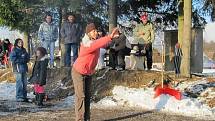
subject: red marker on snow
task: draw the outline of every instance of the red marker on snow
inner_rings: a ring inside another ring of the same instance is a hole
[[[177,90],[173,89],[168,86],[164,86],[163,88],[159,86],[160,87],[156,87],[155,90],[155,94],[154,98],[155,98],[161,95],[162,94],[168,94],[175,97],[177,100],[181,100],[182,99],[181,92]]]
[[[170,88],[168,84],[165,84],[164,86],[164,71],[165,57],[165,49],[164,45],[165,46],[163,42],[162,43],[162,75],[161,73],[162,77],[162,84],[156,87],[154,91],[155,91],[155,95],[154,98],[155,98],[161,95],[162,94],[168,94],[175,97],[176,99],[181,100],[181,92],[177,90]]]

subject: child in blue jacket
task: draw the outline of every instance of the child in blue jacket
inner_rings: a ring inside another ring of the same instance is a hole
[[[10,59],[12,63],[13,69],[14,75],[15,73],[16,83],[16,101],[19,102],[28,102],[27,95],[27,76],[28,68],[27,63],[29,62],[30,58],[30,57],[26,50],[23,46],[23,40],[21,39],[16,39],[14,45],[14,47],[11,53],[10,54]]]

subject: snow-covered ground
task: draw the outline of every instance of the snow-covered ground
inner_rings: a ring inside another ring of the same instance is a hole
[[[68,108],[70,109],[73,105],[74,103],[74,96],[68,96],[68,97],[64,99],[59,103],[54,106],[54,108],[59,109],[65,108],[63,109]]]
[[[0,100],[15,100],[16,90],[16,84],[14,83],[9,83],[6,81],[4,81],[0,83]],[[28,93],[28,97],[31,98],[33,97],[33,93],[31,92],[32,93]]]
[[[2,100],[15,101],[16,89],[16,84],[14,83],[9,83],[6,81],[2,82],[0,84],[0,100]],[[55,108],[66,108],[71,107],[74,103],[74,97],[72,96],[70,96],[64,99],[60,102],[53,107]],[[33,98],[34,98],[33,92],[29,92],[31,93],[28,93],[28,98],[32,99]],[[31,85],[27,85],[31,87],[33,86]]]
[[[112,92],[113,96],[106,97],[95,104],[92,105],[98,108],[104,108],[104,107],[108,108],[119,107],[119,106],[126,107],[131,107],[147,109],[152,110],[156,110],[183,115],[195,117],[202,118],[212,119],[215,120],[215,108],[211,108],[204,103],[204,98],[192,98],[184,96],[183,96],[182,100],[178,100],[171,96],[167,95],[162,95],[156,98],[154,98],[154,89],[152,88],[139,88],[139,89],[120,86],[115,86]],[[209,88],[205,90],[202,90],[201,86],[194,87],[194,85],[203,84],[207,84],[205,80],[201,80],[203,81],[199,81],[190,83],[184,83],[178,86],[178,89],[183,90],[186,88],[190,89],[191,91],[204,93],[209,91],[210,93],[214,93]]]
[[[15,84],[13,83],[1,82],[0,85],[0,100],[15,100],[15,96],[16,92]]]
[[[215,73],[215,69],[203,69],[203,73],[202,71],[203,74]]]
[[[162,95],[156,98],[154,98],[154,89],[152,88],[131,88],[120,86],[115,86],[112,92],[113,95],[104,98],[98,102],[97,103],[93,103],[93,106],[97,108],[116,108],[120,107],[133,108],[139,108],[151,110],[155,110],[162,111],[170,113],[175,113],[181,115],[191,116],[195,117],[211,119],[215,120],[215,108],[211,108],[205,103],[206,99],[215,97],[215,92],[211,89],[215,87],[215,83],[210,83],[205,79],[203,79],[195,82],[184,82],[178,85],[176,89],[178,89],[182,91],[183,92],[183,96],[182,100],[177,100],[173,97],[168,95]],[[1,82],[0,85],[0,100],[10,100],[15,101],[15,91],[16,93],[15,83]],[[59,102],[52,107],[52,109],[63,109],[70,108],[73,106],[74,102],[74,96],[70,96]],[[197,98],[192,98],[185,96],[184,90],[186,90],[193,93],[198,93],[201,95]],[[33,98],[33,94],[29,92],[28,96],[32,98]],[[208,93],[206,97],[203,96],[207,93]]]
[[[74,102],[74,97],[72,96],[70,96],[58,102],[55,102],[51,103],[51,107],[43,108],[42,109],[38,107],[33,103],[17,103],[15,98],[16,92],[16,84],[14,83],[9,83],[5,81],[4,82],[0,82],[0,106],[3,107],[5,107],[0,110],[0,116],[4,116],[13,114],[17,114],[22,108],[28,111],[29,112],[33,112],[49,110],[60,110],[69,109],[73,106]],[[33,92],[29,92],[31,93],[28,93],[28,97],[30,100],[34,98]],[[27,85],[31,87],[33,85]],[[51,102],[47,102],[48,103],[50,103]],[[45,103],[46,105],[46,101]]]

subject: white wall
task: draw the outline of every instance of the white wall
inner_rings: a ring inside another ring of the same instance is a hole
[[[215,43],[215,22],[211,23],[208,23],[205,27],[204,34],[203,32],[203,37],[206,42],[214,41]]]

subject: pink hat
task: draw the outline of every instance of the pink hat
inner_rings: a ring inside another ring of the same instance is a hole
[[[139,18],[142,20],[147,20],[148,19],[148,15],[146,14],[143,15]]]

